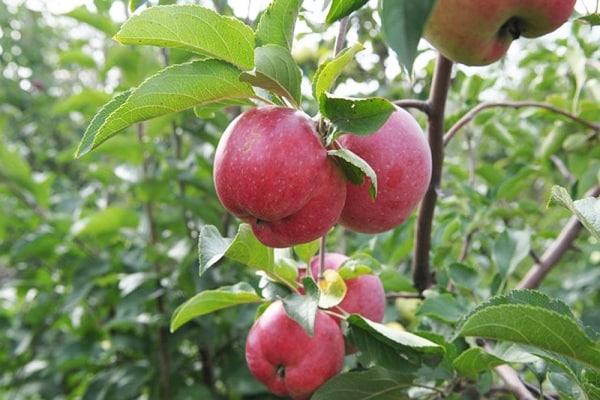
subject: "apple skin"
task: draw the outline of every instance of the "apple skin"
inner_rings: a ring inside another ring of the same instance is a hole
[[[386,299],[384,289],[381,280],[377,275],[371,274],[364,274],[344,281],[347,289],[344,299],[339,303],[338,307],[346,312],[353,314],[358,314],[366,318],[375,322],[382,322],[385,313],[386,303]],[[349,259],[346,255],[332,252],[325,254],[325,258],[324,269],[332,269],[338,271],[343,262]],[[310,260],[309,265],[314,278],[318,278],[320,257],[316,256]]]
[[[425,195],[431,179],[431,151],[422,129],[412,115],[402,109],[397,109],[380,129],[371,135],[365,136],[350,134],[341,135],[338,141],[340,145],[352,151],[365,160],[376,172],[378,188],[376,199],[372,199],[369,192],[370,179],[366,178],[362,185],[347,184],[346,202],[339,220],[339,224],[355,232],[372,234],[379,233],[395,228],[407,219]]]
[[[246,111],[231,122],[219,141],[215,155],[213,175],[216,192],[223,206],[233,215],[250,224],[255,235],[263,244],[273,247],[287,247],[311,241],[325,235],[337,221],[345,202],[346,180],[335,162],[328,154],[315,129],[315,124],[308,115],[294,109],[276,106],[263,106]]]
[[[344,339],[338,323],[331,317],[321,311],[317,311],[313,337],[308,336],[302,327],[287,315],[280,300],[270,305],[256,321],[250,330],[247,338],[245,350],[247,364],[252,374],[273,393],[279,396],[288,396],[295,400],[309,399],[313,392],[342,369],[344,361]]]
[[[467,65],[476,66],[488,65],[500,59],[508,50],[513,40],[521,36],[528,38],[540,37],[555,30],[563,24],[572,13],[576,0],[438,0],[425,26],[423,37],[443,55],[450,60]]]

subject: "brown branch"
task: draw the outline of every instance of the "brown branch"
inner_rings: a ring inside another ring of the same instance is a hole
[[[416,100],[412,99],[403,99],[392,102],[398,107],[407,109],[409,108],[416,109],[424,113],[429,116],[431,110],[431,106],[429,101]]]
[[[507,364],[495,367],[494,370],[496,373],[504,382],[506,389],[512,393],[519,400],[537,400],[533,395],[527,388],[520,378],[516,371]]]
[[[468,112],[453,125],[444,136],[444,145],[447,145],[450,141],[460,129],[473,120],[476,115],[487,109],[498,107],[513,108],[517,109],[527,107],[532,107],[545,109],[570,119],[595,131],[600,132],[600,124],[586,120],[566,111],[551,105],[547,103],[531,101],[500,101],[496,102],[483,102],[473,108]]]
[[[528,272],[524,278],[517,284],[516,289],[534,289],[538,287],[549,272],[559,261],[569,249],[581,231],[583,227],[577,217],[572,216],[557,237]],[[600,184],[587,191],[584,197],[595,197],[600,195]]]
[[[449,88],[452,69],[452,62],[439,54],[437,61],[432,84],[432,88],[428,102],[430,106],[428,134],[432,158],[432,172],[430,184],[419,209],[416,226],[412,269],[413,283],[416,289],[421,292],[430,287],[433,281],[430,266],[431,234],[434,213],[441,181],[444,152],[443,140],[445,107]]]

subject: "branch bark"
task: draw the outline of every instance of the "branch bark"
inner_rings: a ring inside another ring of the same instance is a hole
[[[557,264],[571,246],[581,231],[583,227],[577,217],[572,216],[557,237],[533,266],[522,280],[516,286],[517,289],[533,289],[538,288],[542,281],[556,264]],[[596,185],[585,194],[585,197],[596,197],[600,195],[600,185]]]
[[[431,92],[428,102],[429,115],[428,134],[432,157],[432,172],[431,179],[428,189],[419,209],[416,227],[412,270],[413,284],[418,291],[422,292],[431,286],[433,281],[430,266],[431,234],[434,213],[441,181],[444,152],[444,146],[443,142],[445,109],[453,63],[441,55],[439,55],[436,63]]]
[[[496,102],[483,102],[473,108],[468,112],[453,125],[444,136],[444,146],[448,144],[458,131],[472,120],[478,114],[487,109],[496,107],[513,108],[517,109],[527,107],[542,108],[570,119],[590,129],[600,132],[600,123],[595,123],[579,117],[573,114],[544,102],[524,101],[500,101]]]

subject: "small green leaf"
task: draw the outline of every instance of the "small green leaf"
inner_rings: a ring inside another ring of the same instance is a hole
[[[329,119],[338,132],[347,132],[358,135],[368,135],[373,133],[384,125],[396,108],[389,100],[377,97],[357,99],[330,96],[327,92],[321,93],[320,104],[320,110],[323,116]]]
[[[335,81],[346,65],[353,61],[355,54],[364,49],[362,44],[358,43],[351,47],[342,50],[336,57],[321,64],[315,74],[312,81],[312,89],[315,100],[320,101],[321,95],[325,92],[331,91]]]
[[[352,184],[361,185],[364,183],[364,177],[367,176],[370,181],[370,194],[372,199],[375,199],[377,194],[377,177],[375,172],[368,163],[353,152],[347,149],[340,149],[336,150],[329,150],[328,154],[337,158],[341,161],[341,168],[346,177]]]
[[[292,319],[300,324],[309,336],[314,336],[314,326],[319,302],[320,292],[318,287],[312,278],[307,277],[302,280],[305,291],[304,296],[296,293],[286,296],[283,300],[283,305],[286,312]]]
[[[364,274],[372,274],[376,271],[381,271],[381,265],[378,260],[367,254],[362,253],[353,256],[342,263],[338,270],[341,276],[346,280],[351,279]]]
[[[444,351],[443,347],[429,340],[409,332],[398,330],[376,322],[370,321],[358,315],[353,314],[348,319],[349,325],[348,340],[359,348],[364,358],[375,362],[380,366],[392,369],[401,369],[406,368],[406,363],[413,365],[419,365],[424,362],[431,363],[438,363]]]
[[[224,257],[227,250],[233,241],[233,239],[223,238],[216,227],[211,225],[202,226],[199,236],[198,251],[199,249],[199,274],[201,275],[208,269]]]
[[[499,236],[495,242],[492,253],[492,258],[498,268],[501,275],[505,278],[511,275],[514,271],[519,263],[528,256],[530,249],[530,239],[531,233],[526,230],[515,230],[505,229]]]
[[[128,227],[135,227],[139,222],[139,216],[134,210],[115,206],[110,206],[81,220],[75,222],[71,228],[71,234],[78,236],[96,236],[104,234],[109,234],[118,232],[121,228]]]
[[[427,21],[435,5],[436,0],[422,0],[418,1],[410,0],[383,0],[380,13],[383,34],[388,44],[396,53],[401,64],[411,73],[414,61],[417,54],[417,48],[425,27]]]
[[[453,361],[453,366],[459,374],[467,377],[476,380],[478,374],[491,369],[495,367],[506,363],[505,361],[487,352],[480,348],[470,348],[462,353],[462,354]]]
[[[215,311],[243,304],[256,303],[261,303],[263,300],[248,283],[242,282],[233,286],[220,288],[215,290],[209,290],[201,292],[189,299],[178,307],[172,314],[170,329],[172,333],[181,326],[192,319],[201,316],[211,313]]]
[[[335,399],[352,400],[362,400],[366,399],[379,400],[390,400],[409,399],[407,390],[414,386],[413,381],[414,377],[408,374],[399,373],[391,370],[379,367],[375,367],[364,371],[353,371],[340,374],[325,382],[311,397],[312,400],[331,400]]]
[[[366,4],[369,0],[332,0],[330,9],[326,17],[326,23],[330,24],[347,16],[353,12],[359,9]]]
[[[596,198],[590,197],[573,201],[567,190],[565,188],[558,186],[554,186],[552,189],[552,196],[549,203],[555,203],[567,209],[577,217],[582,224],[596,239],[600,240],[600,198]]]
[[[272,44],[283,47],[289,51],[292,47],[294,36],[295,25],[298,17],[299,11],[303,1],[301,0],[273,0],[268,7],[260,17],[256,30],[256,39],[257,45],[262,46]]]
[[[301,99],[301,85],[302,75],[300,70],[289,50],[277,45],[266,45],[255,49],[255,69],[249,72],[245,72],[240,75],[240,80],[261,88],[265,89],[281,97],[287,98],[293,105],[298,106]]]
[[[302,261],[307,264],[308,264],[311,258],[319,251],[321,239],[316,239],[314,241],[294,246],[293,248],[294,252],[298,257]]]
[[[171,5],[150,7],[138,14],[134,15],[124,23],[114,39],[123,44],[140,45],[150,45],[162,47],[181,48],[201,55],[226,61],[244,70],[252,69],[254,65],[254,52],[255,42],[254,33],[251,28],[238,19],[220,15],[214,11],[200,6],[188,4],[189,5]]]
[[[180,64],[168,67],[147,79],[138,87],[118,95],[103,107],[94,117],[85,132],[75,156],[79,157],[89,152],[125,128],[135,123],[160,116],[178,112],[199,105],[231,99],[246,99],[253,96],[254,92],[251,86],[239,81],[240,70],[227,63],[217,60],[201,60],[184,64]]]
[[[336,270],[328,269],[323,272],[323,279],[318,279],[318,284],[321,293],[320,295],[318,304],[320,308],[327,309],[337,306],[344,298],[347,291],[347,287],[343,278]]]
[[[147,3],[148,0],[129,0],[129,4],[128,5],[129,11],[133,13],[136,9]]]
[[[90,12],[87,7],[82,5],[82,6],[76,8],[71,11],[64,14],[63,15],[70,17],[78,21],[86,24],[93,27],[110,36],[114,34],[117,30],[117,26],[109,17],[96,13]]]
[[[571,313],[566,313],[560,303],[554,302],[543,303],[543,296],[531,295],[532,302],[524,304],[525,299],[522,295],[528,295],[528,290],[523,293],[513,293],[509,296],[501,296],[489,300],[473,311],[463,322],[458,331],[459,336],[474,336],[529,345],[547,351],[568,357],[600,370],[600,349],[595,341],[589,337],[579,323],[573,318]]]
[[[590,13],[592,14],[585,15],[577,19],[577,21],[582,21],[591,25],[592,26],[596,26],[600,25],[600,13]]]
[[[445,293],[434,297],[429,297],[424,300],[417,311],[417,315],[425,315],[438,320],[451,324],[456,323],[466,314],[467,310],[462,307],[454,296]]]

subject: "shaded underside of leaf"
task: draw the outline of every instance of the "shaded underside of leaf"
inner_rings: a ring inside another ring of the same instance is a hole
[[[221,15],[212,10],[196,5],[170,5],[150,7],[126,21],[114,38],[122,44],[149,45],[164,47],[182,48],[201,55],[224,60],[243,69],[252,69],[254,65],[254,54],[255,40],[253,30],[239,19]]]

